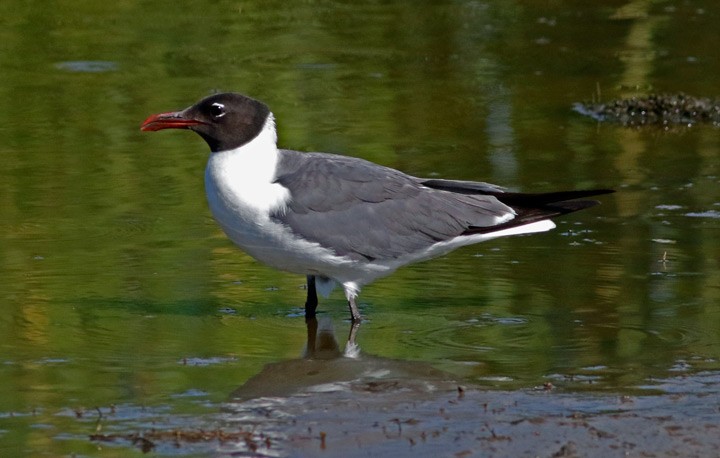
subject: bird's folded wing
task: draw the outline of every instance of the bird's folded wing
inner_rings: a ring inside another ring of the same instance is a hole
[[[281,150],[281,160],[276,181],[289,190],[291,198],[286,209],[275,213],[271,217],[287,226],[298,236],[330,249],[339,255],[361,260],[380,260],[391,259],[426,249],[434,244],[463,235],[469,228],[494,226],[514,217],[513,210],[490,195],[467,195],[427,188],[418,178],[356,158],[314,153],[303,153]]]

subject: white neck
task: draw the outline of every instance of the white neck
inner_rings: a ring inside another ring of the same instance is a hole
[[[284,208],[289,198],[287,189],[274,182],[278,159],[277,138],[273,114],[269,114],[261,132],[251,141],[235,149],[212,153],[207,164],[205,179],[207,197],[214,216],[222,223],[230,213],[256,219],[260,215],[267,215],[273,211]]]

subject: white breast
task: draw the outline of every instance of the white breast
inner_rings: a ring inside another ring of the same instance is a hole
[[[297,237],[287,228],[270,218],[271,214],[285,211],[292,197],[288,189],[274,182],[277,163],[279,156],[273,119],[270,115],[261,133],[249,143],[233,150],[212,153],[207,164],[205,176],[206,195],[211,212],[229,238],[247,253],[262,262],[279,269],[304,274],[329,274],[337,269],[344,271],[355,264],[347,258],[335,255],[332,251]]]
[[[274,182],[278,153],[274,123],[271,115],[260,134],[250,142],[236,149],[212,153],[207,164],[205,175],[206,196],[212,213],[229,238],[252,255],[270,245],[278,230],[268,216],[276,210],[283,211],[290,198],[288,189]]]
[[[250,222],[260,220],[276,210],[283,210],[289,199],[289,190],[274,182],[278,155],[274,122],[271,114],[260,134],[249,143],[232,150],[213,153],[210,157],[207,165],[205,177],[207,198],[212,211],[222,224],[228,217]]]

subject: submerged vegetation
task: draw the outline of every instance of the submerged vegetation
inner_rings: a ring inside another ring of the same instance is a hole
[[[659,126],[690,125],[701,123],[711,123],[715,125],[720,125],[720,99],[703,97],[696,97],[680,93],[678,94],[653,94],[646,96],[616,99],[605,103],[585,102],[574,104],[574,110],[582,114],[589,116],[599,121],[613,122],[628,126],[659,125]]]

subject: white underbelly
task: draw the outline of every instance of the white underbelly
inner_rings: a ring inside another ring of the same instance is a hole
[[[376,265],[340,256],[316,243],[305,240],[292,233],[290,229],[270,218],[268,212],[264,212],[245,204],[236,196],[228,196],[226,191],[219,189],[214,181],[206,181],[206,192],[210,209],[214,217],[228,237],[240,248],[258,261],[280,270],[307,275],[316,275],[328,277],[343,283],[350,281],[364,284],[378,277],[391,273],[388,266]]]

